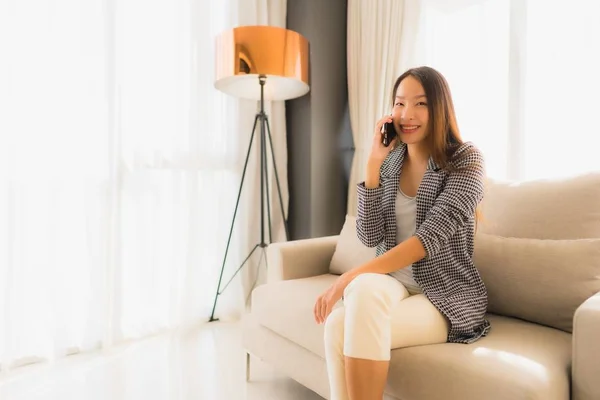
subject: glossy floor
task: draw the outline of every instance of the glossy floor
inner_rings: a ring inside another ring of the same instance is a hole
[[[119,347],[108,353],[93,353],[69,357],[50,365],[42,365],[20,368],[0,378],[0,400],[188,400],[290,400],[294,399],[323,400],[318,395],[294,381],[278,374],[269,366],[257,359],[251,358],[251,381],[247,383],[245,377],[245,354],[241,347],[241,334],[237,322],[214,322],[186,332],[164,334]]]

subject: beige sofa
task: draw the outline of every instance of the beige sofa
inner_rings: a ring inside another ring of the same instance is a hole
[[[600,293],[600,221],[600,174],[591,174],[558,181],[540,181],[515,184],[489,181],[475,247],[475,262],[487,287],[489,296],[489,319],[493,328],[488,336],[470,345],[446,344],[413,347],[393,350],[385,398],[407,400],[461,399],[600,400]],[[243,342],[248,354],[258,357],[325,398],[330,397],[324,355],[323,326],[315,324],[312,311],[315,299],[336,279],[338,274],[374,256],[374,250],[365,248],[356,238],[354,218],[348,217],[340,235],[270,245],[268,282],[253,290],[251,311],[243,320]]]

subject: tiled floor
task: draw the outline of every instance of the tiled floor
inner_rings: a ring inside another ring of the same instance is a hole
[[[245,354],[241,347],[241,334],[236,322],[214,322],[184,333],[165,334],[117,348],[109,353],[94,353],[66,358],[52,365],[23,367],[0,379],[0,400],[7,400],[206,400],[293,400],[323,400],[320,396],[290,379],[279,375],[267,365],[253,358],[251,362],[251,382],[245,383]]]

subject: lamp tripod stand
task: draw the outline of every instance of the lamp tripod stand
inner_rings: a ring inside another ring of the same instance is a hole
[[[269,197],[270,193],[268,179],[267,146],[267,137],[271,150],[272,163],[276,181],[280,207],[282,214],[286,237],[289,241],[289,233],[288,224],[285,215],[279,180],[276,165],[270,127],[267,115],[264,110],[264,87],[267,79],[266,75],[262,74],[258,76],[260,86],[260,109],[255,117],[240,184],[236,203],[224,257],[219,277],[219,281],[209,322],[218,321],[218,318],[214,318],[218,298],[225,290],[257,249],[261,247],[261,261],[264,256],[267,269],[268,267],[268,261],[266,255],[266,249],[272,241],[271,214],[271,208]],[[226,263],[236,216],[249,160],[256,130],[258,124],[260,124],[260,227],[260,242],[256,244],[223,288],[221,290],[221,284]],[[269,243],[265,243],[265,206],[268,220]]]

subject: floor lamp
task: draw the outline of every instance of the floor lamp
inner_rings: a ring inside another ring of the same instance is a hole
[[[256,250],[260,248],[266,261],[266,248],[271,242],[271,209],[269,199],[267,143],[270,147],[272,161],[287,240],[289,240],[289,232],[284,210],[268,118],[264,110],[264,101],[288,100],[302,96],[309,92],[308,73],[308,41],[298,33],[287,29],[270,26],[243,26],[226,31],[218,36],[215,43],[215,86],[218,90],[236,97],[259,101],[259,110],[255,117],[228,238],[211,315],[209,321],[218,321],[214,316],[218,298]],[[259,128],[260,164],[260,241],[256,244],[225,286],[221,289],[222,280],[249,159],[257,127]],[[265,209],[268,218],[269,242],[265,240]]]

